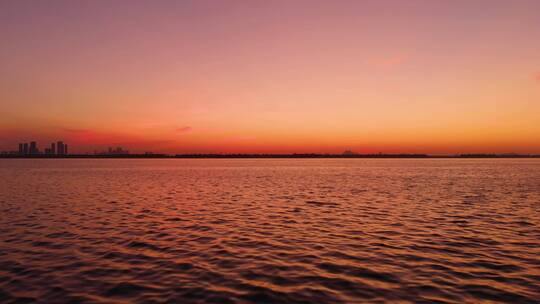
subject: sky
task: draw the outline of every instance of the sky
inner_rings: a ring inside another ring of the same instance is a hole
[[[53,141],[62,140],[70,144],[70,153],[84,153],[119,145],[134,152],[193,153],[340,153],[346,149],[366,153],[540,153],[540,1],[413,0],[407,1],[281,0],[219,1],[118,1],[57,1],[0,0],[0,150],[16,150],[19,142],[36,140],[41,148]]]

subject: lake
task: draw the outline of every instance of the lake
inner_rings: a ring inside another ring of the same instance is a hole
[[[537,303],[540,298],[540,159],[129,159],[0,159],[0,302],[87,303],[351,303],[374,302],[449,303],[480,302]]]

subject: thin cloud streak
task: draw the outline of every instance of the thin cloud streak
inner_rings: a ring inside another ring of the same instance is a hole
[[[188,132],[192,131],[192,128],[189,126],[186,126],[178,128],[175,130],[180,133]]]

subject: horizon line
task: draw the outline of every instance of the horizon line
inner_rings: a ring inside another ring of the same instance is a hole
[[[366,154],[356,153],[351,154],[345,153],[189,153],[177,154],[155,153],[145,152],[147,153],[109,154],[92,154],[88,153],[84,154],[52,155],[44,154],[28,155],[12,154],[4,153],[0,154],[0,158],[9,159],[25,159],[29,158],[36,159],[52,159],[75,158],[185,158],[199,159],[206,158],[540,158],[540,154],[504,153],[468,153],[446,154],[405,153],[364,153]]]

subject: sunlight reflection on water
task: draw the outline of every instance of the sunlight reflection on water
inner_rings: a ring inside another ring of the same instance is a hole
[[[540,160],[469,160],[437,159],[423,160],[403,159],[391,160],[333,159],[172,160],[0,160],[0,301],[83,302],[146,301],[240,303],[318,303],[403,301],[408,302],[477,302],[482,301],[535,303],[540,297]]]

